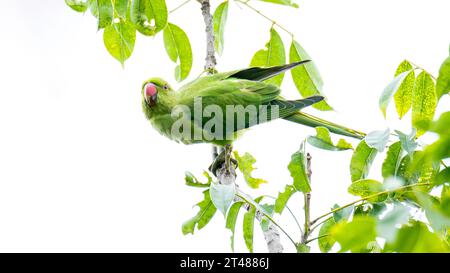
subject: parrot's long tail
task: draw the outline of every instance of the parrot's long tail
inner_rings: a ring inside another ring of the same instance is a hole
[[[302,112],[298,112],[283,119],[293,122],[312,127],[317,127],[322,126],[327,128],[331,132],[342,135],[359,139],[363,139],[366,134],[362,132],[357,131],[319,118]]]

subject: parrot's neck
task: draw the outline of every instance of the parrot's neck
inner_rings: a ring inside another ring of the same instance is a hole
[[[145,101],[146,100],[142,100],[142,104],[144,112],[147,117],[147,118],[151,119],[159,115],[161,115],[170,114],[173,108],[177,103],[176,98],[176,93],[172,91],[173,92],[161,93],[159,94],[157,103],[153,106],[149,106]]]

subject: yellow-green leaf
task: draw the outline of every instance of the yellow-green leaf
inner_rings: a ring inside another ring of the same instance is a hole
[[[196,205],[200,208],[199,209],[198,213],[192,218],[185,222],[182,226],[182,231],[184,235],[191,233],[193,234],[196,226],[198,230],[199,230],[206,226],[212,218],[217,210],[210,198],[209,189],[203,192],[204,199]]]
[[[393,96],[395,100],[396,108],[400,118],[402,118],[408,111],[411,106],[412,92],[413,87],[415,78],[415,74],[412,65],[405,59],[398,67],[395,74],[395,78],[386,86],[381,95],[379,101],[379,107],[383,113],[383,114],[386,119],[386,110],[389,103]]]
[[[246,153],[242,156],[240,156],[238,152],[234,150],[234,156],[235,158],[238,162],[238,166],[239,170],[243,173],[245,181],[246,181],[248,185],[252,188],[258,188],[260,184],[267,183],[267,181],[259,178],[253,178],[252,173],[256,168],[253,166],[255,162],[256,164],[256,160],[251,154],[247,153]]]
[[[274,211],[277,213],[281,214],[290,198],[296,191],[294,187],[291,185],[286,185],[284,190],[283,192],[279,192],[276,200],[275,203]]]
[[[121,22],[110,25],[106,27],[103,34],[103,38],[105,46],[110,54],[116,59],[123,65],[125,61],[130,57],[133,51],[136,37],[136,33],[135,29],[132,24],[122,21]]]
[[[388,179],[386,178],[397,176],[397,171],[400,165],[402,159],[403,151],[402,146],[400,141],[398,141],[391,145],[388,150],[387,153],[386,157],[382,165],[382,174],[383,178]]]
[[[88,6],[88,1],[72,0],[65,0],[65,2],[69,7],[78,12],[84,12],[87,10]]]
[[[425,122],[429,122],[433,119],[437,103],[437,99],[435,85],[433,80],[431,76],[426,72],[422,71],[418,76],[416,80],[413,93],[412,108],[412,124],[417,130],[417,136],[422,135],[425,131],[417,126],[419,124]]]
[[[228,9],[228,1],[225,1],[218,6],[215,11],[213,17],[214,39],[215,37],[214,43],[215,41],[215,48],[218,54],[221,55],[223,51],[224,45],[224,32],[227,19]]]
[[[297,89],[304,98],[315,95],[319,95],[324,96],[322,89],[323,87],[323,82],[320,74],[314,62],[310,62],[292,69],[291,70],[291,74],[294,82]],[[302,48],[300,44],[294,40],[291,42],[289,58],[290,63],[307,60],[311,60],[311,58],[306,51]],[[332,107],[328,105],[325,100],[320,102],[313,105],[314,108],[325,111],[332,110]]]
[[[339,252],[344,252],[349,250],[353,252],[365,252],[371,242],[375,241],[377,235],[376,232],[376,220],[374,217],[366,216],[355,216],[351,222],[341,221],[343,222],[338,223],[332,228],[331,233],[335,240],[340,244],[341,248]]]
[[[364,180],[359,180],[354,182],[349,186],[348,191],[350,194],[362,197],[363,198],[382,192],[384,188],[382,183],[375,180],[369,179],[362,179]],[[367,201],[375,203],[384,201],[387,197],[387,194],[381,194],[381,195],[368,199]]]
[[[293,185],[296,190],[305,193],[311,192],[310,182],[307,173],[306,159],[306,155],[304,147],[304,143],[302,143],[300,149],[291,156],[291,160],[288,166],[288,169],[293,180]]]
[[[243,202],[237,202],[233,204],[228,211],[226,218],[226,228],[231,230],[232,234],[230,240],[231,238],[231,248],[233,252],[234,250],[234,242],[235,228],[237,219],[240,209],[243,204]]]
[[[268,67],[273,66],[282,65],[286,63],[285,49],[281,38],[274,28],[271,28],[270,33],[270,39],[267,43],[265,49],[262,49],[256,52],[253,57],[250,64],[251,67]],[[270,79],[266,80],[267,83],[276,84],[274,85],[280,86],[283,80],[284,73],[276,76]]]
[[[166,4],[164,0],[133,0],[131,4],[130,13],[130,18],[133,24],[135,24],[138,31],[144,35],[153,36],[157,33],[165,28],[168,22],[168,13]]]
[[[415,79],[415,73],[412,65],[406,60],[400,64],[396,72],[395,77],[402,73],[406,71],[410,71],[406,77],[398,88],[394,95],[394,100],[397,112],[400,119],[408,112],[411,107],[412,101],[412,97]]]
[[[335,243],[336,241],[332,235],[331,237],[331,230],[334,226],[336,223],[333,217],[331,217],[325,222],[324,222],[319,231],[319,235],[318,244],[321,251],[325,253],[329,252]]]
[[[450,90],[450,57],[447,57],[445,61],[442,64],[440,68],[439,73],[436,84],[436,90],[438,99],[442,97],[443,95],[448,94],[449,94]]]
[[[341,151],[351,149],[353,149],[352,145],[343,139],[340,139],[336,145],[332,142],[329,130],[325,127],[319,126],[315,128],[317,133],[316,136],[309,136],[307,139],[308,143],[313,146],[322,149],[332,151]]]
[[[172,61],[178,64],[175,69],[175,77],[177,81],[181,81],[185,79],[189,74],[191,70],[192,66],[193,59],[192,55],[192,51],[189,39],[185,32],[179,27],[173,24],[169,23],[164,30],[164,43],[166,51],[168,55]]]
[[[355,150],[352,156],[351,161],[350,168],[351,178],[352,182],[366,178],[369,172],[370,168],[377,153],[377,150],[368,146],[363,139],[358,145]]]

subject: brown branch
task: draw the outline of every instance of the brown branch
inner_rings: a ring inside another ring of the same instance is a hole
[[[215,67],[217,63],[215,55],[215,51],[214,40],[215,40],[213,26],[213,17],[211,13],[210,0],[197,0],[201,5],[201,10],[205,25],[206,41],[206,56],[204,69],[209,75],[216,73]],[[274,253],[279,253],[283,251],[283,247],[280,241],[280,235],[277,226],[271,221],[266,231],[263,231],[269,252]],[[215,172],[220,184],[228,184],[235,183],[236,175],[234,168],[231,168],[231,173],[226,167],[224,164]],[[261,221],[265,218],[264,213],[256,208],[256,217],[258,221]],[[218,148],[213,145],[212,152],[213,159],[216,159],[218,155]],[[249,203],[245,207],[248,211],[250,208],[250,204]]]

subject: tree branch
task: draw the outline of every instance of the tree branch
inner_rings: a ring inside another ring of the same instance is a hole
[[[201,10],[205,25],[206,41],[206,56],[204,69],[209,74],[217,73],[215,67],[217,63],[215,55],[213,23],[213,17],[211,13],[210,0],[197,0],[201,5]],[[280,241],[280,236],[278,230],[277,225],[270,216],[265,215],[263,212],[256,208],[256,217],[260,222],[263,218],[263,216],[267,217],[270,221],[268,228],[264,233],[264,236],[270,253],[279,253],[283,251],[283,247]],[[220,184],[226,184],[235,183],[236,175],[233,167],[230,173],[223,163],[222,166],[215,172]],[[218,154],[218,148],[213,145],[212,151],[213,159],[217,158]],[[249,205],[245,207],[249,210],[250,206]],[[245,203],[250,204],[247,199]]]
[[[311,193],[309,192],[304,194],[304,203],[305,221],[304,232],[302,238],[302,243],[306,244],[308,237],[310,234],[310,227],[311,223],[310,218],[310,211]],[[312,158],[310,154],[308,152],[307,154],[307,160],[306,164],[307,172],[309,183],[311,183],[312,170],[311,169],[311,162]]]
[[[430,183],[419,183],[417,184],[413,184],[404,186],[394,189],[384,191],[373,194],[357,200],[332,210],[329,212],[322,215],[311,221],[311,225],[315,224],[318,220],[322,219],[336,212],[351,206],[360,202],[368,200],[381,195],[393,192],[400,190],[416,187],[424,186],[428,186],[432,184]]]
[[[215,50],[214,46],[215,40],[213,29],[213,17],[210,11],[210,4],[209,0],[197,0],[201,5],[202,14],[204,19],[205,26],[206,40],[206,53],[205,64],[204,69],[210,74],[216,73],[215,72],[216,61],[215,54]]]

